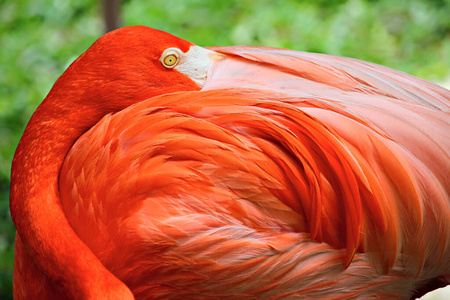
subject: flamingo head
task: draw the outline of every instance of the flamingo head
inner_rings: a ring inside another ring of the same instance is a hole
[[[89,114],[99,116],[120,110],[135,103],[158,95],[180,91],[187,91],[200,90],[205,83],[209,69],[216,60],[220,59],[221,55],[213,51],[197,46],[190,42],[158,30],[143,26],[130,26],[115,30],[101,37],[84,53],[77,59],[72,64],[57,81],[47,97],[52,100],[52,106],[65,109],[89,110]]]

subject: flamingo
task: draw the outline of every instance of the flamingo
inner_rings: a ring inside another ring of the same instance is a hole
[[[16,230],[14,276],[14,299],[207,299],[211,298],[252,299],[312,298],[326,299],[410,298],[450,282],[450,152],[449,91],[432,83],[385,67],[354,59],[274,48],[239,46],[203,48],[167,33],[143,26],[131,26],[115,30],[101,37],[63,73],[32,117],[17,148],[12,165],[10,207]]]

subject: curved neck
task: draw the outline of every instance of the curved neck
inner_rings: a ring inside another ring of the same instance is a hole
[[[62,209],[59,193],[58,184],[59,173],[66,154],[77,138],[101,117],[94,113],[72,108],[65,108],[48,105],[49,101],[44,101],[32,117],[17,148],[12,164],[10,206],[12,218],[16,226],[17,230],[29,253],[43,273],[57,286],[61,286],[62,292],[70,298],[77,299],[108,299],[112,296],[118,299],[133,299],[131,292],[122,282],[109,272],[92,252],[79,238],[70,226]],[[85,118],[91,114],[90,120]]]

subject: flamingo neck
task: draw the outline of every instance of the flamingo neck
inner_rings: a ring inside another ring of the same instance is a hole
[[[61,205],[58,186],[59,173],[66,154],[77,138],[94,124],[101,116],[89,111],[83,111],[81,107],[73,108],[56,107],[49,104],[56,103],[49,100],[43,102],[31,119],[18,146],[12,163],[10,206],[12,218],[17,230],[18,234],[38,267],[55,286],[60,286],[64,294],[73,299],[107,299],[106,295],[115,295],[120,299],[133,299],[132,295],[128,288],[108,270],[104,266],[85,244],[78,237],[69,224]]]

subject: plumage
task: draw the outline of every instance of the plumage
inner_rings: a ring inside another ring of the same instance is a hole
[[[61,297],[95,299],[204,298],[270,298],[303,297],[323,299],[411,298],[431,282],[449,283],[450,277],[450,101],[450,91],[418,78],[377,65],[353,59],[281,49],[239,46],[213,48],[195,57],[209,66],[206,81],[199,84],[184,73],[187,68],[164,69],[159,57],[166,48],[177,47],[187,56],[193,44],[149,28],[139,26],[120,29],[106,35],[77,60],[59,79],[28,125],[15,156],[12,174],[11,212],[17,228],[14,287],[17,300],[37,295],[48,299]]]

